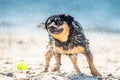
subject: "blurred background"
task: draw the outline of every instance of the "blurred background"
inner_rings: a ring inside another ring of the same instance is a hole
[[[68,0],[70,1],[64,0],[47,0],[49,1],[41,0],[4,0],[0,0],[0,27],[9,27],[13,26],[18,28],[19,27],[24,28],[24,30],[26,26],[28,30],[28,27],[34,27],[39,24],[42,23],[44,23],[47,18],[52,15],[57,14],[62,14],[64,13],[72,15],[75,19],[76,20],[80,22],[85,29],[90,30],[92,29],[93,30],[95,29],[100,31],[115,32],[120,32],[120,22],[119,24],[120,18],[120,1],[118,0]]]

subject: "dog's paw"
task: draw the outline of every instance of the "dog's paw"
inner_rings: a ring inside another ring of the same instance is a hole
[[[94,76],[103,76],[98,72],[92,72],[90,73]]]
[[[53,72],[58,71],[60,67],[59,66],[55,66],[50,70]]]
[[[48,72],[48,69],[44,69],[42,72],[44,73]]]
[[[80,71],[76,71],[76,74],[81,75],[85,75]]]

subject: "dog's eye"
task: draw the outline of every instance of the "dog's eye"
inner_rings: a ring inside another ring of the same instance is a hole
[[[56,22],[56,26],[57,24],[58,26],[63,24],[63,21],[60,21],[60,20]]]
[[[49,22],[49,23],[46,24],[49,25],[53,22]]]
[[[54,23],[54,20],[50,20],[48,23],[48,25],[52,24],[53,21]]]
[[[51,23],[54,22],[53,18],[52,20],[51,18]]]

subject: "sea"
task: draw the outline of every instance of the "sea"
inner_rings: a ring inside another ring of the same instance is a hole
[[[41,23],[45,23],[46,19],[52,15],[61,14],[67,14],[73,16],[75,20],[79,22],[85,30],[98,31],[114,32],[119,33],[120,31],[120,0],[0,0],[0,31],[7,29],[11,29],[12,26],[12,28],[17,30],[17,29],[22,31],[31,29],[31,28],[35,27]]]

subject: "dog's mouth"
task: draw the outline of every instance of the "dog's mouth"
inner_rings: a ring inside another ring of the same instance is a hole
[[[54,38],[60,41],[60,42],[64,42],[68,40],[69,30],[70,30],[68,25],[67,24],[67,23],[62,24],[64,25],[58,26],[55,25],[47,26],[47,30],[50,35]]]
[[[51,27],[53,28],[49,28],[48,31],[49,33],[54,34],[58,34],[62,32],[63,32],[63,28],[58,29],[54,27],[55,28]]]

